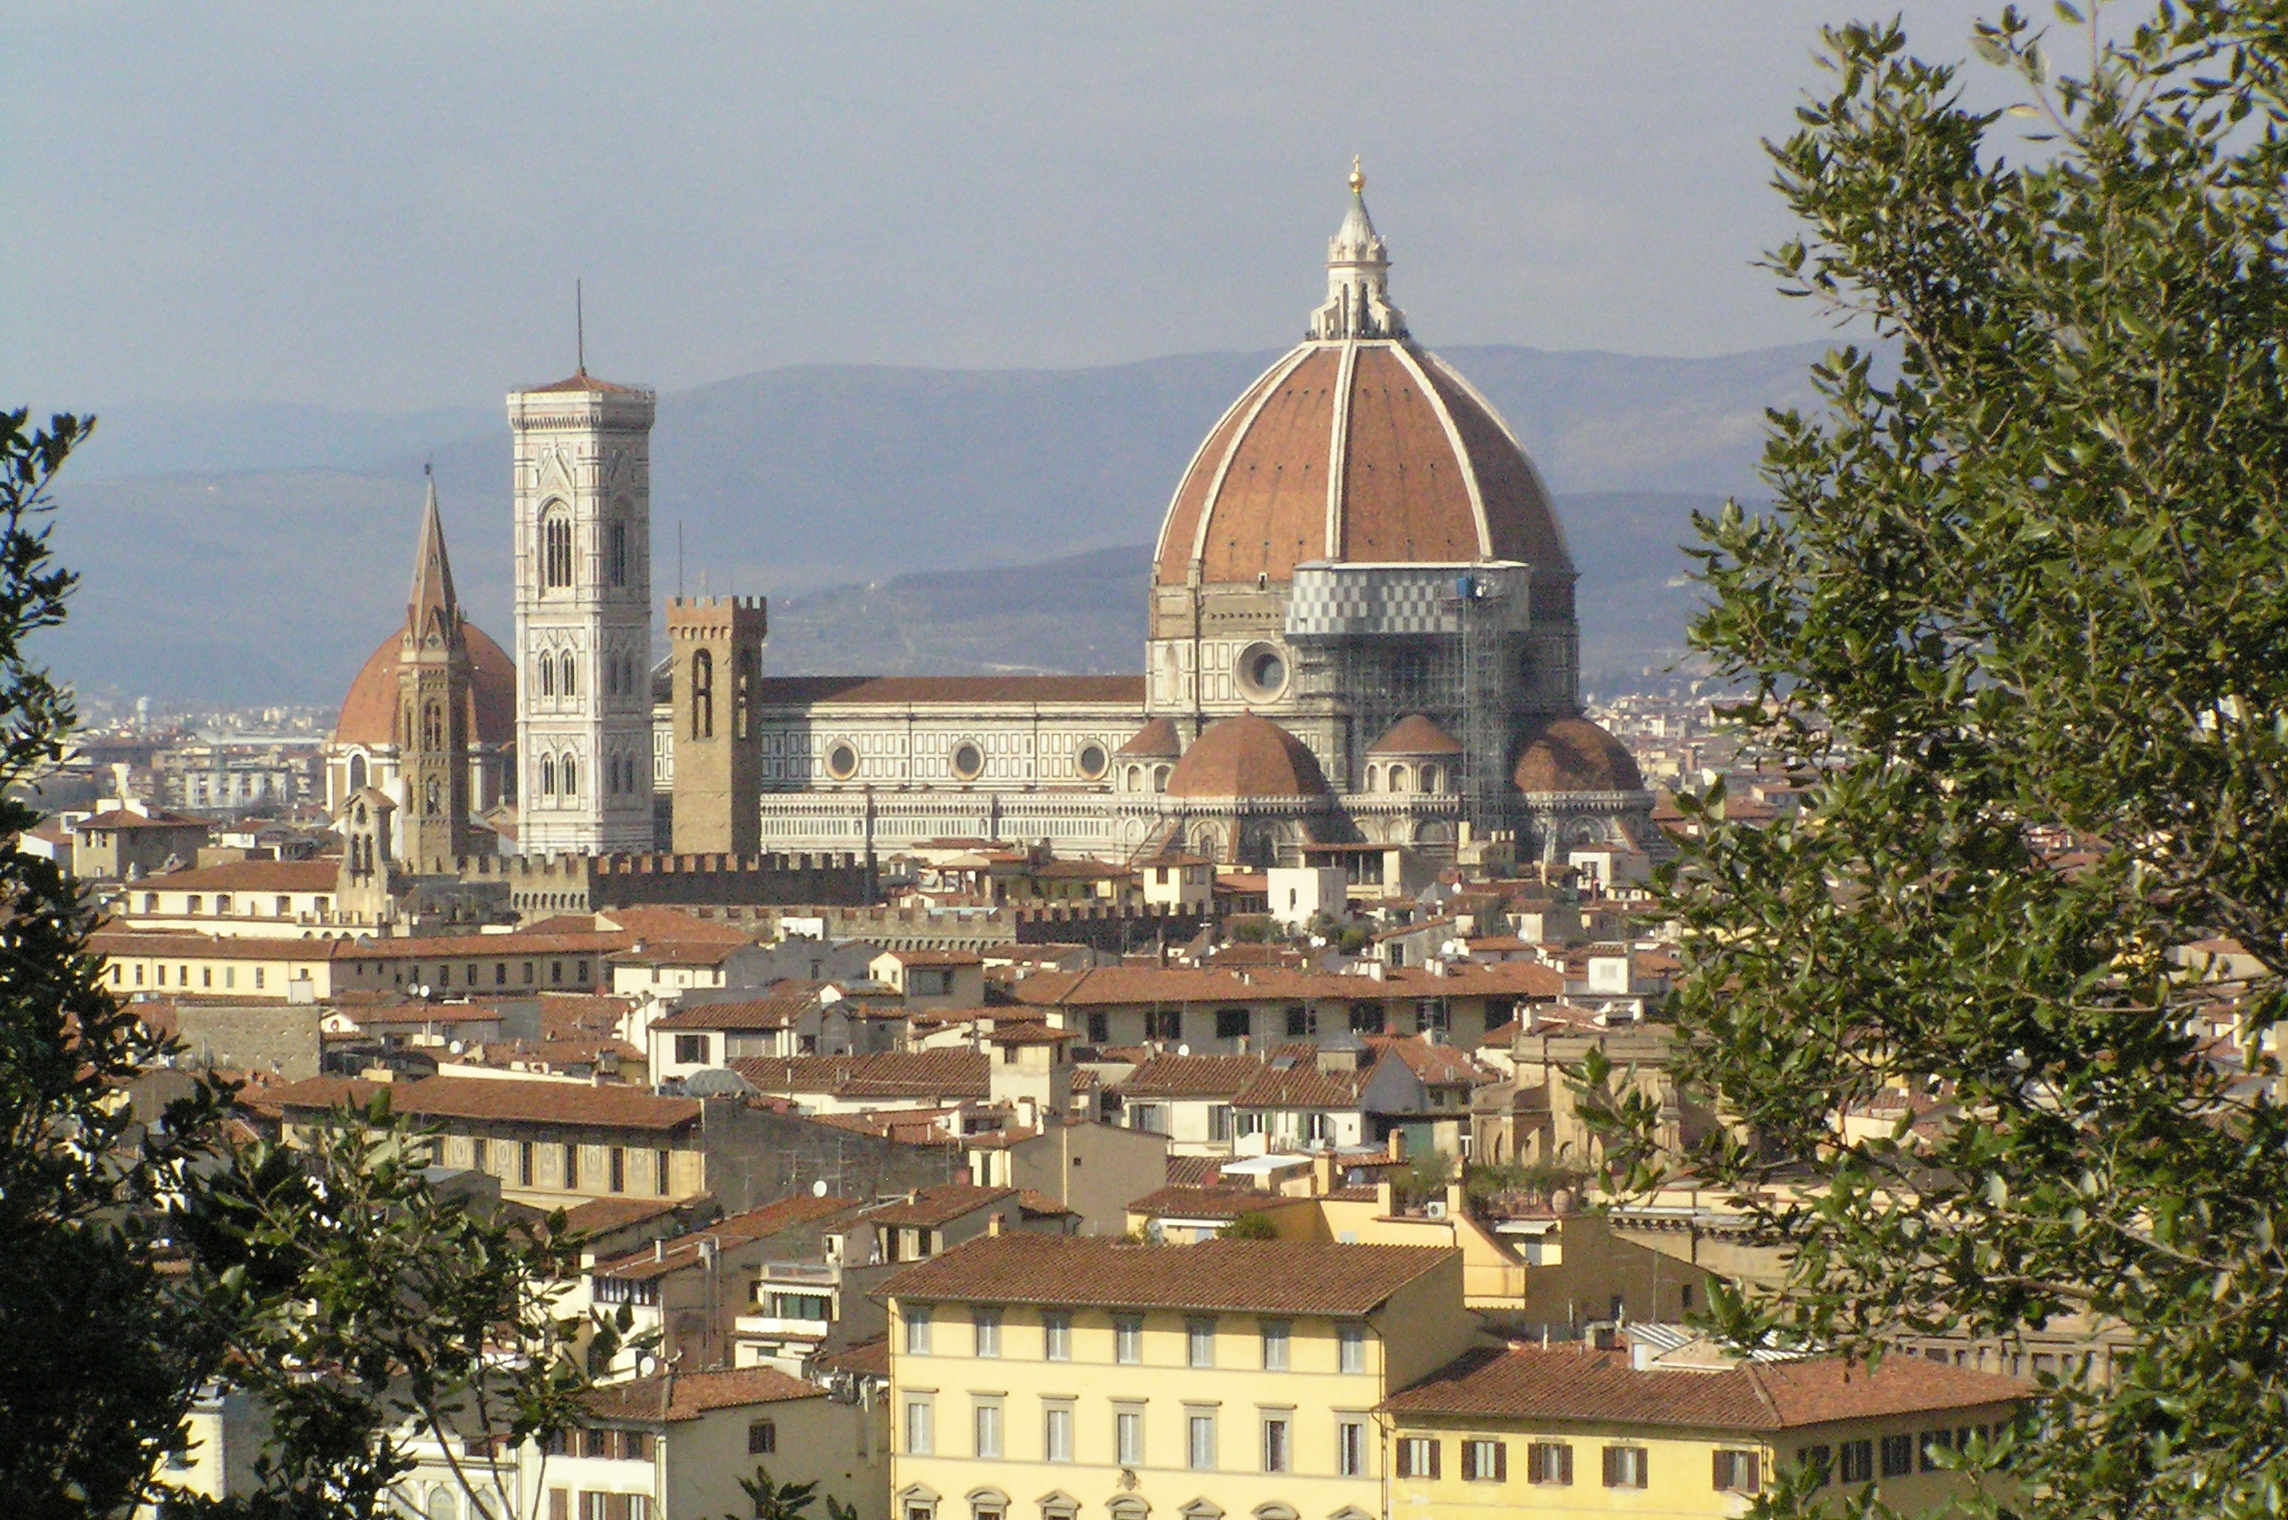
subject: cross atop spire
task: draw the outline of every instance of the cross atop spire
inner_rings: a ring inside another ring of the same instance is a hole
[[[425,466],[427,481],[426,499],[409,598],[405,637],[409,649],[434,648],[448,652],[462,646],[461,616],[452,579],[432,469]]]
[[[1329,285],[1327,301],[1311,315],[1309,332],[1317,340],[1407,337],[1404,314],[1389,302],[1387,295],[1389,260],[1385,243],[1373,225],[1363,198],[1365,176],[1359,159],[1355,154],[1350,175],[1351,204],[1329,245],[1327,264]]]

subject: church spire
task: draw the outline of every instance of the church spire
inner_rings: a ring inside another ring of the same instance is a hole
[[[408,605],[406,637],[410,646],[417,649],[427,644],[450,650],[462,643],[461,618],[451,574],[432,471],[426,466],[427,493]]]
[[[1310,336],[1321,341],[1370,338],[1404,338],[1408,335],[1403,313],[1388,301],[1387,281],[1390,262],[1384,241],[1374,227],[1363,198],[1365,175],[1355,155],[1349,181],[1352,201],[1328,249],[1328,300],[1311,315]]]

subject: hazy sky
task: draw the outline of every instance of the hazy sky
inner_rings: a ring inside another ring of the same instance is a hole
[[[347,408],[483,403],[572,367],[572,280],[586,278],[591,369],[668,389],[790,362],[847,361],[977,367],[1077,365],[1291,342],[1315,302],[1352,152],[1364,154],[1371,207],[1396,259],[1392,292],[1425,340],[1700,355],[1813,337],[1822,329],[1749,262],[1786,229],[1757,139],[1788,130],[1821,23],[1897,9],[1853,0],[1512,4],[585,6],[21,6],[4,13],[7,224],[0,246],[0,370],[12,398],[43,408],[168,399],[300,400]],[[1962,57],[1972,20],[1999,0],[1905,4],[1919,52]]]

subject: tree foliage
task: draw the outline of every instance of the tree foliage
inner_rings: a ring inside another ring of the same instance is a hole
[[[139,1125],[121,1090],[160,1048],[142,1024],[107,995],[84,945],[89,916],[54,863],[17,848],[16,837],[39,820],[14,792],[60,754],[73,717],[68,696],[31,660],[26,641],[61,622],[75,576],[54,564],[48,545],[49,484],[71,451],[88,437],[94,422],[60,414],[38,430],[22,410],[0,414],[0,839],[0,1173],[0,1237],[10,1252],[8,1289],[0,1298],[0,1513],[113,1512],[131,1500],[176,1434],[212,1342],[207,1328],[172,1296],[153,1265],[151,1211],[204,1124],[186,1107],[172,1132]]]
[[[340,1111],[301,1148],[250,1145],[225,1168],[194,1179],[178,1224],[193,1270],[185,1292],[227,1330],[224,1378],[259,1400],[273,1427],[255,1470],[256,1489],[215,1506],[179,1502],[182,1513],[216,1517],[354,1517],[381,1513],[391,1486],[414,1471],[423,1451],[438,1457],[474,1512],[513,1516],[521,1506],[514,1457],[544,1464],[547,1441],[582,1421],[588,1388],[587,1353],[606,1360],[620,1348],[632,1317],[624,1305],[613,1318],[558,1314],[565,1287],[579,1272],[582,1237],[566,1229],[563,1214],[534,1223],[465,1188],[444,1187],[430,1174],[431,1137],[389,1111],[385,1091],[365,1111]]]
[[[2280,353],[2288,312],[2282,169],[2288,90],[2288,6],[2195,0],[2099,35],[2064,5],[2048,37],[2012,12],[1979,31],[1977,50],[2024,102],[2004,112],[1972,108],[1956,68],[1919,61],[1894,23],[1827,33],[1834,84],[1772,153],[1802,234],[1771,257],[1785,288],[1871,330],[1897,358],[1895,375],[1848,349],[1816,368],[1820,413],[1775,415],[1764,467],[1775,509],[1701,521],[1707,608],[1693,641],[1757,694],[1735,714],[1760,753],[1816,782],[1805,812],[1761,831],[1726,822],[1720,788],[1694,804],[1709,825],[1666,883],[1690,961],[1677,997],[1680,1077],[1716,1095],[1733,1125],[1690,1158],[1702,1177],[1734,1191],[1790,1263],[1778,1288],[1718,1304],[1730,1334],[1798,1336],[1871,1354],[1910,1333],[2003,1337],[2062,1321],[2124,1336],[2111,1379],[2066,1377],[2048,1402],[2046,1438],[1976,1451],[2026,1485],[1987,1503],[2038,1515],[2277,1515],[2288,1501],[2288,1131],[2257,1036],[2280,1018],[2288,920],[2288,427]],[[2173,949],[2219,934],[2237,938],[2267,969],[2242,1002],[2252,1078],[2202,1046]],[[1831,1118],[1909,1080],[1958,1108],[1951,1127],[1842,1144]],[[1619,1184],[1651,1186],[1662,1162],[1641,1147]],[[1649,1130],[1649,1102],[1622,1099],[1623,1119]]]
[[[553,1435],[578,1419],[587,1380],[573,1343],[616,1345],[626,1319],[578,1324],[554,1315],[555,1285],[576,1269],[580,1242],[554,1222],[521,1226],[431,1182],[425,1138],[384,1107],[350,1116],[307,1150],[226,1144],[227,1087],[202,1079],[155,1118],[140,1082],[175,1049],[108,993],[85,943],[91,917],[72,881],[18,840],[39,818],[16,793],[62,753],[74,717],[69,698],[32,659],[26,641],[61,622],[76,576],[53,563],[47,540],[50,482],[93,423],[57,415],[43,431],[19,411],[0,414],[0,1119],[0,1238],[11,1253],[0,1323],[0,1514],[114,1516],[157,1498],[184,1515],[350,1517],[377,1514],[417,1441],[444,1453],[465,1493],[502,1515],[517,1508],[487,1439]],[[169,1489],[157,1469],[186,1443],[184,1421],[203,1388],[228,1385],[255,1394],[274,1421],[253,1492],[212,1504]]]

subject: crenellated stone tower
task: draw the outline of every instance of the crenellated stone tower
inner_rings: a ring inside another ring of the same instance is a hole
[[[668,604],[667,629],[672,661],[671,704],[675,763],[672,850],[678,854],[756,854],[760,847],[760,747],[754,730],[762,648],[768,630],[766,604],[760,597],[675,598]]]
[[[648,448],[656,406],[653,392],[592,378],[583,367],[570,379],[508,394],[514,449],[517,712],[521,852],[594,854],[652,848]]]

